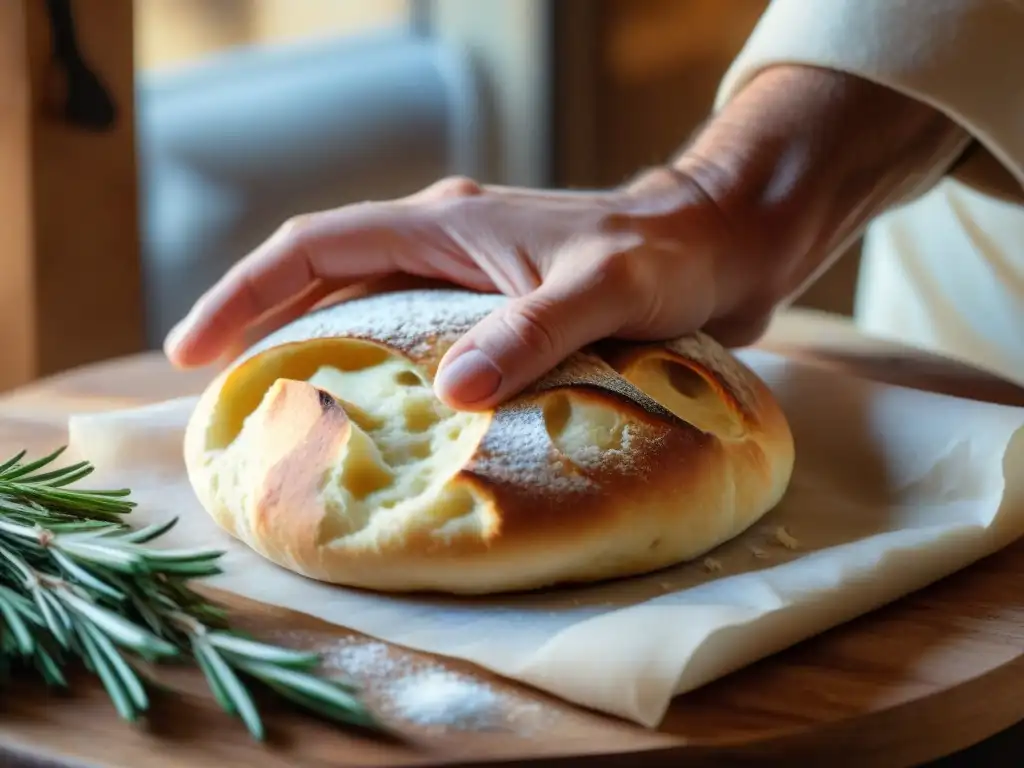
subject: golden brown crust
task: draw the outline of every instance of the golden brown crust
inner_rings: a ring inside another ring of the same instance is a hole
[[[271,558],[277,561],[301,559],[303,549],[321,538],[321,506],[317,497],[320,477],[336,461],[340,451],[351,434],[352,424],[342,408],[326,394],[302,382],[278,379],[267,396],[268,408],[261,409],[260,446],[275,453],[275,459],[262,467],[258,481],[253,487],[253,534],[267,548]]]
[[[452,465],[393,507],[368,507],[346,489],[343,502],[323,489],[350,471],[373,491],[388,484],[407,465],[375,457],[372,434],[380,419],[347,401],[338,402],[307,381],[321,364],[366,368],[400,358],[428,385],[447,346],[501,303],[502,297],[447,290],[390,293],[344,303],[307,316],[253,347],[206,390],[190,422],[184,447],[190,477],[203,505],[224,528],[276,563],[316,579],[381,590],[436,590],[459,593],[489,593],[632,575],[695,558],[746,529],[780,500],[792,471],[793,445],[787,421],[766,385],[737,359],[702,334],[660,344],[607,342],[576,354],[509,403],[485,414],[464,415]],[[357,457],[350,441],[369,446],[364,468],[346,469]]]

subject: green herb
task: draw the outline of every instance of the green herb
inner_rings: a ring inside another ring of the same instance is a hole
[[[188,580],[220,573],[217,562],[222,552],[206,549],[171,550],[147,546],[170,530],[177,520],[136,530],[124,521],[135,505],[128,490],[75,490],[71,486],[94,471],[88,461],[51,469],[64,449],[30,462],[23,451],[0,466],[0,673],[22,664],[34,668],[49,685],[67,686],[64,668],[77,657],[101,681],[122,718],[135,720],[148,709],[147,677],[140,662],[195,661],[219,704],[227,713],[239,717],[253,736],[262,740],[265,729],[249,689],[258,685],[300,706],[338,721],[376,729],[377,725],[352,686],[318,676],[319,655],[263,644],[229,628],[225,611],[190,588]]]

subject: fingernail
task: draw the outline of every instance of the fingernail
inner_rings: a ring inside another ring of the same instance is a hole
[[[187,330],[187,324],[186,320],[180,320],[169,332],[165,338],[163,346],[165,353],[169,356],[173,355],[177,350],[180,345]]]
[[[443,367],[435,380],[435,387],[453,400],[468,404],[476,403],[493,395],[498,389],[502,380],[501,372],[491,359],[478,349],[470,348]]]

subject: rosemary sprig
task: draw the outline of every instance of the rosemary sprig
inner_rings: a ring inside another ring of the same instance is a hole
[[[142,664],[189,660],[198,665],[221,708],[240,719],[255,738],[262,739],[266,731],[249,688],[258,685],[301,707],[340,722],[371,728],[379,727],[351,685],[317,676],[318,655],[261,643],[229,628],[225,611],[190,588],[188,580],[218,574],[221,552],[209,549],[164,549],[147,546],[173,528],[177,520],[134,530],[124,520],[135,506],[128,490],[79,490],[71,487],[94,471],[88,461],[53,469],[64,448],[29,462],[24,451],[0,464],[0,675],[17,666],[33,667],[48,685],[67,687],[64,669],[76,657],[101,681],[121,717],[134,721],[147,711],[149,679]]]

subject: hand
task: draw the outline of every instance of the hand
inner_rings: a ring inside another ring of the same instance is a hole
[[[459,340],[444,357],[436,382],[438,395],[459,408],[488,407],[516,392],[585,344],[609,336],[651,339],[674,336],[702,326],[711,319],[719,290],[714,270],[729,238],[713,205],[681,175],[655,171],[643,188],[603,193],[548,193],[478,185],[468,179],[447,179],[403,200],[359,204],[293,219],[231,271],[198,302],[186,321],[168,338],[167,353],[178,365],[206,364],[236,345],[241,335],[255,323],[261,333],[286,322],[346,285],[395,272],[441,279],[473,289],[506,294],[514,298]]]
[[[658,340],[703,328],[729,346],[753,342],[763,332],[775,307],[801,289],[879,213],[911,191],[966,144],[966,136],[952,121],[925,105],[877,85],[834,71],[788,66],[769,69],[753,80],[704,130],[671,169],[657,169],[621,190],[579,194],[481,186],[468,179],[448,179],[403,200],[359,204],[295,218],[236,266],[202,298],[166,342],[167,355],[179,366],[207,364],[236,348],[247,335],[264,333],[299,315],[344,286],[395,273],[441,279],[473,289],[506,293],[513,299],[466,334],[444,356],[434,385],[439,397],[458,409],[488,408],[514,394],[581,346],[607,336]]]

